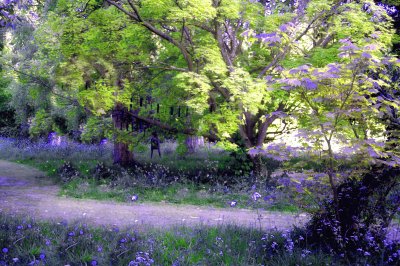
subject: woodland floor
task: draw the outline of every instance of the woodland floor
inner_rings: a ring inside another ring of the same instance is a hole
[[[42,172],[27,166],[0,160],[0,213],[25,216],[40,220],[50,220],[58,222],[64,221],[68,222],[79,221],[97,226],[135,227],[139,230],[151,227],[162,228],[167,228],[177,225],[193,226],[201,224],[205,225],[232,224],[259,228],[263,230],[273,229],[282,230],[290,229],[293,225],[301,226],[309,219],[305,213],[296,214],[231,208],[216,208],[174,204],[138,202],[124,203],[58,197],[59,187],[55,185]],[[400,234],[397,231],[398,225],[392,227],[389,238],[400,238]]]

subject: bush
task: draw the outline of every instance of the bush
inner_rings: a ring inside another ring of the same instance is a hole
[[[82,142],[87,143],[100,143],[101,140],[108,137],[108,132],[111,131],[112,127],[112,123],[111,119],[107,118],[100,118],[91,116],[88,120],[80,136]]]
[[[94,178],[98,181],[109,179],[115,180],[116,179],[121,175],[123,169],[120,167],[115,165],[111,167],[109,167],[103,162],[99,162],[90,172],[93,177]]]
[[[71,162],[65,162],[58,170],[57,168],[57,172],[60,178],[64,183],[69,182],[74,179],[79,177],[79,171],[75,168]]]
[[[52,128],[52,120],[50,116],[44,109],[41,109],[36,112],[34,119],[33,117],[32,123],[29,130],[30,136],[36,139],[43,137],[45,137],[51,132]]]
[[[337,187],[337,191],[338,199],[335,203],[333,199],[326,200],[319,211],[315,213],[307,227],[310,243],[322,248],[326,251],[332,251],[338,254],[343,254],[348,260],[352,262],[356,261],[360,254],[373,258],[381,255],[382,250],[395,248],[386,241],[387,230],[395,214],[399,211],[400,203],[400,191],[393,189],[399,186],[400,169],[386,166],[374,166],[371,170],[358,177],[348,178]],[[389,252],[382,255],[389,256]],[[399,256],[395,259],[399,262]],[[389,260],[389,257],[385,257],[385,259]],[[400,247],[397,243],[397,248]],[[391,258],[392,261],[396,258]]]

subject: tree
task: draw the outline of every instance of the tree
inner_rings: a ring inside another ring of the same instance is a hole
[[[272,5],[243,1],[204,1],[200,4],[192,1],[117,1],[107,0],[106,2],[125,14],[133,24],[140,25],[162,41],[159,45],[167,50],[175,49],[176,61],[162,62],[163,53],[159,52],[154,64],[181,72],[175,75],[173,81],[176,88],[171,94],[183,100],[202,116],[191,123],[194,128],[200,128],[200,134],[210,133],[225,141],[232,142],[236,133],[240,135],[240,141],[247,149],[261,146],[283,130],[276,130],[274,122],[293,110],[296,104],[288,99],[292,96],[269,83],[273,89],[267,90],[264,79],[273,76],[281,76],[281,68],[307,62],[320,66],[333,62],[339,54],[337,39],[348,36],[361,41],[365,34],[380,31],[381,35],[376,38],[385,46],[389,45],[390,32],[389,25],[383,20],[376,24],[371,19],[370,11],[382,13],[382,9],[375,6],[369,1],[361,3],[348,3],[324,1],[307,3],[300,1],[297,6],[287,3]],[[153,91],[155,95],[165,93],[165,87],[158,91]],[[206,112],[217,108],[219,112]],[[331,58],[323,58],[324,54],[328,54]],[[360,31],[361,24],[366,27]],[[342,28],[345,23],[348,29]]]
[[[282,77],[282,70],[305,64],[322,67],[337,60],[340,46],[339,39],[350,37],[357,42],[362,42],[366,35],[377,33],[376,42],[384,47],[390,46],[392,32],[387,18],[374,22],[375,13],[384,16],[383,9],[374,5],[371,1],[354,2],[324,1],[273,2],[236,0],[227,2],[223,1],[136,1],[90,0],[92,1],[57,2],[42,19],[44,23],[38,30],[39,47],[44,61],[46,55],[54,56],[55,83],[51,84],[52,90],[78,99],[88,113],[103,115],[119,103],[128,108],[131,94],[144,97],[149,96],[165,107],[189,107],[191,111],[188,119],[172,119],[167,113],[149,114],[149,110],[141,108],[135,117],[161,128],[179,133],[202,135],[221,140],[228,148],[241,146],[245,149],[260,147],[288,128],[286,114],[293,112],[297,106],[290,92],[281,89],[275,81]]]
[[[331,190],[331,194],[319,212],[316,213],[308,226],[310,239],[315,243],[322,243],[324,247],[348,255],[351,260],[353,255],[360,248],[373,254],[377,247],[382,247],[386,236],[386,230],[400,205],[398,190],[400,183],[400,151],[398,146],[400,127],[398,87],[398,79],[390,73],[400,68],[400,60],[386,55],[387,51],[379,49],[375,44],[369,44],[359,47],[348,39],[344,39],[339,62],[323,68],[314,68],[304,65],[284,73],[285,78],[280,80],[285,89],[293,91],[292,96],[303,104],[294,115],[303,131],[303,138],[313,145],[313,150],[320,150],[322,154],[321,159],[324,163]],[[351,169],[351,173],[340,172],[340,166],[347,160],[357,160],[357,166]],[[333,150],[334,143],[341,145],[344,158],[340,158]]]

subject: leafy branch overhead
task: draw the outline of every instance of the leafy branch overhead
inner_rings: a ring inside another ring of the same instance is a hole
[[[27,66],[34,58],[41,58],[42,62],[37,71],[22,69],[26,73],[49,81],[51,91],[77,100],[88,114],[102,116],[109,115],[117,102],[128,108],[132,97],[150,97],[162,106],[188,107],[193,111],[187,119],[175,119],[166,112],[155,113],[133,103],[133,108],[139,112],[135,115],[155,126],[170,127],[179,132],[202,135],[213,135],[220,140],[248,148],[261,147],[278,135],[297,126],[291,115],[307,107],[293,90],[288,90],[280,81],[285,80],[291,84],[310,89],[322,89],[319,83],[314,82],[315,77],[309,76],[298,81],[290,76],[289,70],[303,65],[313,68],[325,68],[330,64],[343,62],[340,40],[348,39],[357,46],[374,45],[381,48],[374,56],[381,57],[389,52],[393,34],[390,18],[383,7],[375,4],[371,1],[297,1],[295,5],[289,1],[276,3],[261,1],[233,0],[229,1],[207,0],[203,1],[187,0],[103,0],[78,0],[44,4],[42,11],[44,16],[33,27],[32,54],[23,58],[15,54],[20,67]]]

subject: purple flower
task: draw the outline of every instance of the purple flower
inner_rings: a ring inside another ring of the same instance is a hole
[[[80,235],[82,235],[84,234],[83,230],[80,230],[79,234],[80,232]]]
[[[350,45],[348,45],[342,46],[342,47],[338,49],[344,51],[349,51],[358,50],[358,47],[357,46],[353,44],[348,44]]]
[[[43,260],[46,258],[46,255],[43,253],[40,253],[39,257],[42,261]]]
[[[69,231],[68,236],[75,236],[75,233],[73,231],[71,232],[70,233]]]
[[[264,201],[273,201],[275,198],[276,197],[272,195],[268,195],[264,197]]]
[[[368,53],[364,52],[361,54],[362,57],[370,59],[371,58],[373,57]]]
[[[46,246],[49,246],[51,243],[51,241],[47,239],[45,241]]]
[[[261,198],[261,196],[258,192],[254,192],[252,196],[252,199],[255,201],[257,201],[258,198]]]
[[[40,263],[40,261],[36,260],[31,261],[28,265],[35,265]]]
[[[97,250],[98,252],[102,252],[103,250],[104,249],[100,246],[98,246]]]
[[[138,199],[138,194],[137,196],[136,194],[132,196],[131,199],[133,201],[137,201]]]
[[[316,83],[310,79],[308,78],[304,78],[302,81],[303,84],[305,88],[312,90],[316,89],[318,87],[317,83]]]
[[[3,248],[2,251],[4,253],[8,253],[8,248]]]
[[[99,263],[95,260],[92,260],[91,263],[92,266],[97,266],[98,264]]]
[[[289,85],[294,86],[301,86],[302,84],[300,80],[296,79],[286,79],[283,81]]]

